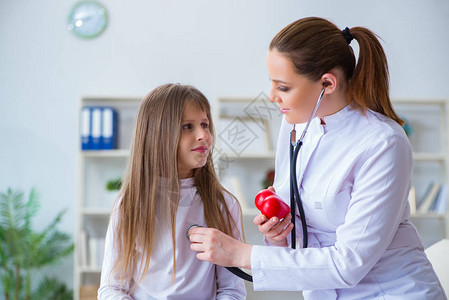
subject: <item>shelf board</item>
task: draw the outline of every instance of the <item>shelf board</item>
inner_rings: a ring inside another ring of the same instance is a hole
[[[91,157],[95,158],[110,157],[126,158],[130,155],[130,150],[128,149],[116,149],[112,150],[89,150],[81,151],[82,155],[85,157]]]
[[[86,216],[109,216],[111,212],[111,210],[106,208],[84,208],[81,213]]]
[[[448,100],[444,99],[429,99],[425,100],[419,99],[391,99],[391,102],[394,104],[405,104],[424,105],[435,104],[442,105],[448,103]]]
[[[100,266],[93,267],[91,266],[80,266],[79,268],[79,272],[82,273],[98,274],[101,273],[102,269]]]
[[[416,212],[410,215],[411,218],[421,219],[422,218],[429,218],[444,219],[449,216],[448,215],[447,213],[425,212],[425,213],[422,212]]]
[[[445,161],[447,158],[448,157],[444,154],[440,153],[431,153],[419,152],[415,152],[414,154],[413,152],[413,157],[415,160],[432,161]]]

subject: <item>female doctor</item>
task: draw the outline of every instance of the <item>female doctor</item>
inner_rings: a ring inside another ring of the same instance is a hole
[[[319,95],[323,92],[322,101],[309,127],[297,159],[296,176],[307,224],[308,248],[291,249],[289,234],[293,227],[290,214],[281,221],[274,217],[268,220],[264,215],[255,216],[254,222],[265,236],[265,243],[271,247],[244,244],[212,228],[196,228],[190,231],[191,249],[198,252],[196,258],[217,264],[252,269],[254,290],[303,290],[305,299],[446,299],[440,283],[424,252],[421,240],[415,228],[409,220],[410,211],[407,199],[411,185],[412,167],[411,147],[401,126],[403,122],[394,111],[389,98],[389,82],[387,62],[381,44],[371,31],[362,27],[340,30],[332,22],[319,18],[305,18],[294,22],[279,32],[270,44],[266,62],[272,86],[270,94],[271,101],[276,102],[284,115],[277,145],[275,191],[285,201],[290,198],[289,161],[290,129],[296,123],[296,132],[301,133],[315,106]],[[296,240],[302,242],[300,216],[296,213]],[[359,58],[357,64],[351,45],[354,38],[359,46]]]

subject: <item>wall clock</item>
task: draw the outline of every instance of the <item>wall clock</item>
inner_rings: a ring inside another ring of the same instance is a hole
[[[74,33],[76,36],[87,39],[91,39],[97,37],[104,31],[107,26],[108,21],[108,17],[107,12],[104,6],[98,2],[94,1],[82,1],[75,4],[72,8],[69,14],[68,19],[68,30]]]

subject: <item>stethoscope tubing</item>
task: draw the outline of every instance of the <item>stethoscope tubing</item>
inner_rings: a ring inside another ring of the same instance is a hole
[[[289,144],[290,148],[290,204],[292,219],[293,228],[291,232],[291,248],[296,250],[296,212],[296,204],[298,207],[302,227],[303,239],[303,243],[302,247],[307,249],[308,245],[308,235],[307,224],[304,210],[299,190],[296,173],[297,158],[304,139],[312,119],[314,118],[320,104],[325,91],[324,86],[319,97],[312,113],[298,141],[296,141],[296,134],[295,125],[294,123],[293,128],[290,134],[290,140]]]
[[[239,268],[235,267],[225,267],[226,269],[235,275],[241,278],[242,279],[247,280],[245,281],[253,282],[253,277]]]
[[[296,250],[296,234],[295,215],[296,205],[298,206],[301,222],[303,234],[303,248],[308,248],[308,233],[307,226],[304,209],[300,195],[297,181],[296,172],[297,157],[300,149],[303,143],[301,140],[300,143],[295,146],[291,146],[291,152],[290,175],[290,189],[291,193],[290,198],[290,203],[292,218],[292,222],[294,226],[291,232],[291,248]]]

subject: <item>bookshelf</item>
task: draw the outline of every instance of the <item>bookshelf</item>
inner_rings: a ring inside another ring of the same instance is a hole
[[[118,123],[118,144],[116,149],[108,150],[81,150],[81,142],[78,137],[78,188],[75,235],[74,276],[74,300],[96,299],[96,292],[100,283],[102,257],[105,237],[111,209],[117,193],[107,191],[105,185],[108,180],[122,177],[129,154],[129,149],[136,115],[142,98],[136,97],[87,97],[81,97],[79,111],[85,106],[106,107],[112,107],[117,111]]]
[[[449,120],[449,100],[444,99],[440,100],[412,99],[393,99],[392,101],[395,109],[399,116],[407,121],[411,127],[412,131],[409,137],[413,152],[414,167],[413,174],[413,185],[416,191],[416,198],[417,210],[411,214],[411,220],[416,226],[422,237],[426,247],[443,238],[449,238],[449,214],[447,209],[449,202],[447,194],[441,199],[446,202],[446,210],[443,212],[436,212],[431,208],[424,211],[419,210],[421,203],[431,190],[431,186],[437,183],[448,188],[449,184],[449,134],[448,130]]]

